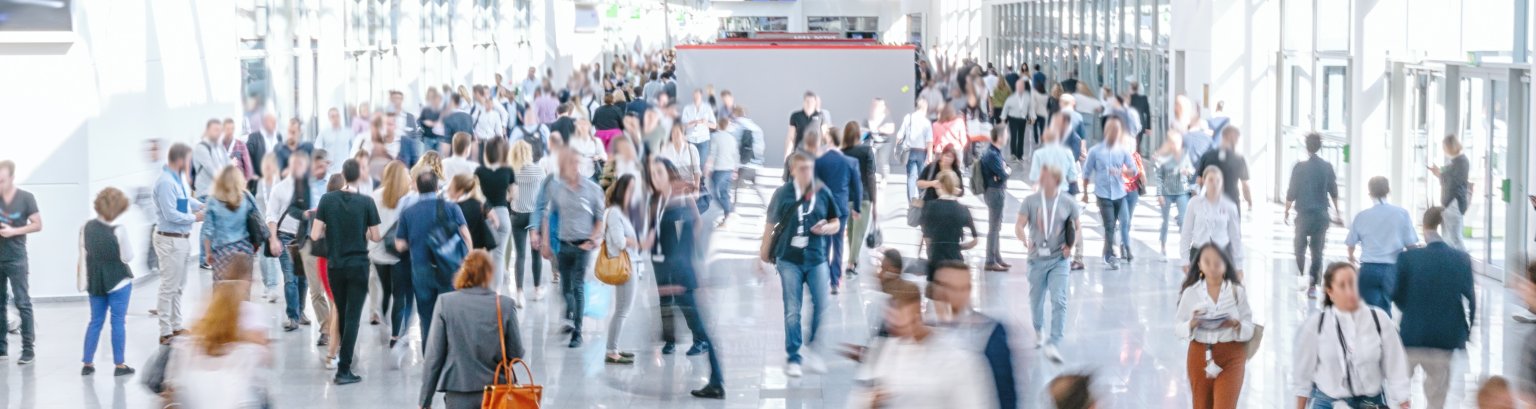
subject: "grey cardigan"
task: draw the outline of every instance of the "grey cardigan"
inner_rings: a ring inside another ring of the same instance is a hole
[[[466,288],[439,296],[433,315],[430,333],[426,342],[423,385],[419,405],[424,406],[430,405],[436,391],[479,392],[492,383],[497,363],[501,360],[501,345],[497,340],[496,305],[492,303],[493,297],[500,303],[508,358],[521,358],[524,354],[512,300],[505,296],[499,296],[485,288]]]

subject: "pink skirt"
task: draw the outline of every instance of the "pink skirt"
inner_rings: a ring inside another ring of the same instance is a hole
[[[618,129],[608,129],[606,130],[599,130],[595,132],[595,136],[602,141],[605,150],[609,149],[612,140],[622,134],[622,130]]]

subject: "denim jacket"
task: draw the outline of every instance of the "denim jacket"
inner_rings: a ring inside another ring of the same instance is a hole
[[[237,209],[231,210],[221,201],[211,200],[207,208],[201,233],[204,241],[210,242],[214,248],[249,239],[246,222],[248,213],[255,210],[252,198],[247,194]]]

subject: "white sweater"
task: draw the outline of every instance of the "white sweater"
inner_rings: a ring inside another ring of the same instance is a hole
[[[847,407],[851,409],[868,409],[876,387],[889,397],[880,408],[885,409],[969,408],[994,409],[998,405],[990,373],[981,356],[971,351],[941,341],[935,333],[922,341],[900,338],[884,338],[873,349],[855,375],[858,386],[851,395]]]

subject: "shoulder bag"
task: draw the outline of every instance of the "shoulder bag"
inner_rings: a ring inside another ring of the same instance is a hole
[[[1251,360],[1256,354],[1262,343],[1264,332],[1264,326],[1259,324],[1254,324],[1253,334],[1249,341],[1245,342],[1245,360]],[[1246,293],[1246,287],[1242,290]]]
[[[252,249],[258,251],[264,247],[270,237],[270,233],[264,219],[257,210],[254,197],[247,192],[244,198],[252,203],[251,209],[247,214],[245,224],[248,235],[248,239],[252,245]],[[276,249],[271,246],[265,246],[267,255],[275,257],[281,254],[280,249]]]
[[[542,386],[535,384],[530,369],[524,361],[519,358],[508,359],[506,353],[506,338],[505,326],[502,314],[500,295],[496,293],[492,298],[496,304],[497,316],[498,337],[501,347],[501,359],[498,363],[493,378],[493,383],[484,388],[481,409],[536,409],[541,407]],[[528,384],[520,384],[516,378],[514,365],[521,365],[528,377]],[[502,378],[503,371],[506,375],[507,383],[498,383]]]
[[[906,215],[906,222],[909,227],[917,227],[921,224],[921,220],[925,203],[923,199],[920,197],[911,199]]]
[[[622,285],[629,281],[633,264],[628,251],[621,249],[616,256],[609,256],[606,234],[605,238],[599,243],[597,259],[594,268],[595,277],[603,283],[611,285]],[[613,227],[605,215],[604,225],[605,229]]]

